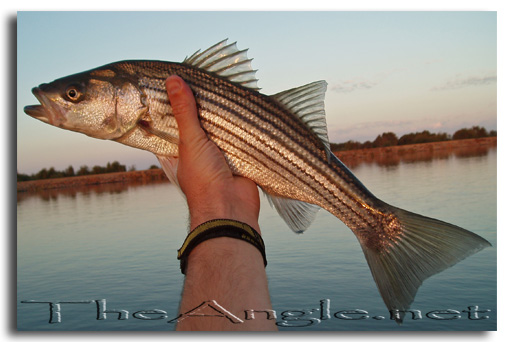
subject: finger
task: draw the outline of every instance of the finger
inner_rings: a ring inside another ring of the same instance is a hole
[[[206,139],[205,133],[201,127],[199,121],[195,98],[189,86],[178,75],[172,75],[166,81],[166,86],[171,105],[173,110],[173,114],[177,122],[179,131],[180,143],[187,145],[188,142],[195,142],[201,139]]]

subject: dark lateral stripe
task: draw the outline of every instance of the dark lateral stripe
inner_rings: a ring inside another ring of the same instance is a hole
[[[241,114],[245,112],[236,110],[230,106],[223,104],[221,100],[207,98],[202,100],[205,103],[217,109],[218,115],[223,116],[227,122],[233,122],[238,121],[240,127],[251,127],[258,131],[260,126],[260,118],[256,114],[254,117],[255,122],[247,120],[247,115]],[[316,163],[310,163],[307,159],[306,154],[312,157],[315,157],[318,164],[323,162],[318,156],[310,154],[308,150],[305,154],[299,153],[300,149],[306,150],[305,145],[298,145],[287,133],[277,129],[276,132],[283,136],[284,141],[281,147],[285,150],[292,152],[305,163],[314,168],[318,172],[322,171],[317,167]],[[259,138],[260,141],[266,144],[269,148],[273,148],[269,143]],[[275,147],[275,151],[283,155],[285,152]],[[254,133],[253,136],[258,137]],[[248,134],[249,130],[247,130]]]
[[[314,155],[321,151],[320,146],[316,146],[318,139],[305,125],[299,118],[291,117],[288,115],[284,115],[282,108],[277,108],[277,105],[272,105],[270,101],[261,94],[256,95],[252,92],[234,85],[225,82],[218,87],[200,79],[200,82],[190,79],[192,85],[203,90],[208,94],[214,94],[244,109],[243,113],[251,113],[252,115],[245,116],[244,120],[249,123],[253,120],[258,119],[263,123],[271,126],[276,130],[282,132],[297,144],[309,150],[309,153]],[[274,115],[266,116],[259,115],[259,111],[271,113]],[[305,144],[304,140],[308,140],[311,144]],[[240,116],[242,113],[233,113]],[[305,135],[298,134],[302,131]]]

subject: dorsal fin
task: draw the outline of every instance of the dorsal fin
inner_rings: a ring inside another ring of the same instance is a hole
[[[298,116],[316,135],[324,146],[327,156],[327,160],[330,161],[330,146],[328,138],[328,134],[324,106],[324,100],[327,84],[325,81],[318,81],[296,88],[288,90],[272,95],[273,98],[282,104]]]
[[[199,50],[190,57],[186,57],[183,63],[200,68],[200,69],[214,73],[219,76],[254,90],[259,90],[255,76],[256,72],[251,66],[251,59],[248,59],[246,53],[249,50],[239,50],[236,46],[236,42],[227,45],[227,39],[218,43],[203,51]]]

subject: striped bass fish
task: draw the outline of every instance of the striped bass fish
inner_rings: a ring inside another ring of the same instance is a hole
[[[183,78],[192,90],[197,102],[201,124],[208,136],[221,150],[234,174],[251,179],[261,188],[281,216],[294,232],[301,233],[311,224],[317,211],[322,208],[334,215],[353,231],[359,241],[379,291],[388,309],[400,312],[408,309],[419,287],[425,279],[490,245],[488,241],[473,233],[451,224],[400,209],[383,202],[372,194],[330,150],[324,110],[324,98],[327,85],[324,80],[268,96],[260,93],[255,75],[245,50],[240,51],[234,43],[230,44],[225,40],[204,51],[199,50],[181,63],[157,61],[121,61],[63,78],[33,89],[33,93],[42,104],[23,108],[27,114],[46,123],[62,128],[83,133],[94,138],[107,139],[155,153],[170,181],[176,182],[176,163],[171,162],[178,157],[179,133],[165,87],[167,77],[177,75]],[[396,320],[401,323],[402,317],[397,316]]]

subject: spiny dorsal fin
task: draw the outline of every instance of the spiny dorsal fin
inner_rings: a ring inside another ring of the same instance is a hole
[[[254,90],[259,90],[255,76],[256,72],[251,66],[251,59],[248,59],[246,52],[249,50],[239,50],[236,46],[236,42],[227,45],[227,39],[226,39],[203,51],[199,50],[190,57],[186,57],[183,63],[200,68],[200,69],[214,73],[219,76]]]
[[[324,147],[327,155],[327,160],[330,161],[330,146],[328,138],[328,134],[324,106],[324,100],[327,84],[325,81],[318,81],[296,88],[288,90],[272,95],[274,99],[281,103],[295,114],[317,135]]]

